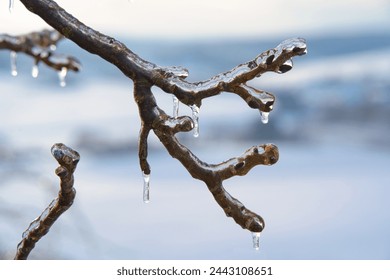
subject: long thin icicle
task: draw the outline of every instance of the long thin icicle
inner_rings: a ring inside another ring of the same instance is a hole
[[[37,62],[36,61],[32,67],[32,71],[31,74],[33,78],[37,78],[39,74],[39,70]]]
[[[17,65],[16,61],[17,57],[17,53],[15,51],[11,51],[10,54],[11,71],[11,75],[13,76],[17,76],[18,74],[17,69]]]
[[[150,201],[150,174],[147,174],[143,173],[144,184],[143,187],[143,199],[144,203],[149,203]]]
[[[9,12],[11,13],[13,11],[14,7],[14,0],[9,0]]]
[[[194,104],[195,105],[191,105],[190,107],[192,111],[192,118],[194,123],[193,134],[194,137],[199,137],[199,116],[200,110],[198,106]]]
[[[67,69],[66,67],[62,67],[61,69],[62,70],[58,72],[59,82],[60,80],[60,85],[61,87],[65,87],[66,85],[66,81]]]
[[[261,120],[263,124],[267,124],[269,120],[269,112],[264,112],[260,111],[261,116]]]
[[[176,118],[178,117],[179,111],[179,100],[174,94],[173,97],[173,117]]]
[[[255,250],[259,250],[260,246],[260,232],[252,232],[253,247]]]

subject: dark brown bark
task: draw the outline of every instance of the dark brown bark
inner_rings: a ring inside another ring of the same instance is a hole
[[[57,198],[54,199],[38,218],[35,219],[29,226],[22,236],[22,241],[18,244],[15,260],[25,260],[35,246],[35,245],[42,237],[48,233],[51,227],[62,214],[70,208],[73,203],[76,193],[76,191],[73,186],[74,180],[73,174],[80,159],[79,153],[62,144],[54,144],[51,150],[53,156],[60,165],[55,172],[60,179],[60,190]]]
[[[16,53],[20,52],[32,57],[35,61],[35,64],[43,63],[52,68],[59,71],[63,68],[69,69],[76,72],[80,70],[81,66],[80,62],[76,58],[55,53],[52,46],[56,46],[60,40],[64,38],[57,30],[44,30],[39,32],[33,32],[26,34],[17,36],[13,36],[6,34],[0,34],[0,49],[8,49]]]
[[[188,148],[181,144],[174,135],[179,132],[187,132],[195,127],[194,120],[187,116],[173,117],[166,114],[158,105],[153,95],[152,87],[156,86],[168,93],[175,95],[182,104],[200,107],[203,99],[215,96],[223,92],[230,92],[239,96],[247,103],[250,108],[258,109],[261,113],[268,113],[272,111],[275,98],[272,94],[246,85],[247,82],[269,71],[280,73],[285,73],[292,68],[291,57],[306,54],[306,44],[304,39],[296,38],[284,41],[275,48],[262,53],[249,62],[241,64],[231,70],[204,81],[192,83],[185,80],[188,75],[188,70],[178,67],[160,67],[139,57],[118,40],[103,34],[87,26],[58,6],[54,1],[46,0],[20,0],[28,9],[43,19],[55,29],[84,49],[99,56],[117,67],[134,82],[134,97],[139,109],[141,124],[139,147],[140,166],[144,174],[150,174],[151,170],[147,160],[147,140],[150,130],[154,132],[172,157],[177,158],[193,177],[204,182],[207,186],[217,202],[223,209],[227,216],[232,217],[240,226],[253,232],[261,232],[264,227],[264,221],[259,215],[245,208],[243,204],[229,194],[223,187],[223,181],[233,176],[244,175],[257,165],[270,165],[276,163],[279,155],[277,147],[271,144],[254,146],[241,155],[219,164],[208,164],[197,158]]]

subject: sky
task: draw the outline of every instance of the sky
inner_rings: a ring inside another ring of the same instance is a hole
[[[357,32],[367,30],[377,29],[381,31],[390,29],[390,0],[339,0],[321,1],[299,0],[292,1],[280,0],[267,1],[255,0],[199,0],[195,1],[177,0],[95,0],[72,1],[59,0],[58,3],[84,23],[104,33],[126,35],[137,37],[159,37],[188,39],[203,37],[237,37],[293,35],[304,36],[326,32]],[[0,33],[9,33],[14,34],[27,32],[47,27],[42,20],[28,12],[22,4],[16,0],[11,15],[8,10],[8,4],[5,0],[1,2],[0,17]]]

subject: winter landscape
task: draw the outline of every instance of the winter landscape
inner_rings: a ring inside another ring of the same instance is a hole
[[[248,175],[228,180],[225,186],[231,194],[265,219],[266,226],[260,237],[260,251],[253,250],[251,235],[225,216],[203,183],[192,178],[178,161],[170,157],[154,135],[150,137],[149,159],[152,169],[150,184],[151,203],[145,204],[142,200],[143,179],[138,162],[137,138],[140,126],[137,108],[132,95],[132,82],[111,65],[66,41],[59,43],[58,52],[70,54],[81,61],[83,68],[79,74],[69,73],[66,78],[66,86],[61,88],[57,73],[42,65],[36,78],[31,77],[33,59],[21,54],[17,59],[17,76],[11,76],[10,51],[0,50],[0,258],[12,259],[23,232],[58,193],[58,179],[54,172],[57,164],[50,154],[50,147],[55,143],[61,142],[77,150],[82,156],[75,174],[76,200],[71,209],[62,216],[32,252],[31,259],[390,259],[390,177],[388,173],[390,162],[390,33],[382,30],[363,31],[346,34],[324,33],[307,36],[308,54],[294,59],[294,69],[282,75],[269,73],[252,81],[249,85],[274,93],[277,99],[267,124],[262,124],[259,112],[250,108],[238,97],[227,93],[205,100],[200,110],[200,137],[194,138],[191,132],[179,135],[180,139],[201,159],[210,163],[217,163],[239,155],[252,146],[264,143],[273,143],[279,147],[280,160],[274,166],[257,166]],[[280,36],[211,39],[174,40],[135,38],[118,34],[118,38],[141,57],[162,66],[179,65],[188,69],[190,81],[203,80],[252,59],[261,52],[276,46],[287,37]],[[172,97],[156,88],[156,98],[167,113],[172,113]],[[191,109],[181,104],[179,115],[191,115]]]

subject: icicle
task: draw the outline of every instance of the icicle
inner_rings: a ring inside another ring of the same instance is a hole
[[[269,120],[269,112],[266,112],[260,111],[261,116],[261,120],[263,124],[267,124]]]
[[[252,235],[253,247],[255,250],[259,250],[260,246],[260,232],[252,232]]]
[[[15,51],[11,51],[10,54],[11,71],[11,75],[13,76],[17,76],[18,74],[17,69],[17,65],[16,61],[17,57],[17,53]]]
[[[173,117],[176,119],[178,117],[179,109],[179,102],[178,98],[174,95],[173,96]]]
[[[9,0],[9,12],[11,13],[13,11],[14,7],[14,0]]]
[[[39,70],[37,62],[35,62],[32,68],[32,72],[31,73],[33,78],[37,78],[39,74]]]
[[[143,199],[144,203],[149,203],[150,201],[150,183],[149,185],[150,179],[150,174],[147,174],[143,173],[144,184],[143,189]]]
[[[66,67],[62,67],[61,69],[62,70],[58,72],[58,76],[60,81],[60,85],[61,87],[65,87],[66,85],[66,81],[67,69]]]
[[[200,110],[198,106],[194,104],[195,105],[191,105],[190,107],[192,111],[192,118],[194,123],[193,134],[194,137],[198,137],[199,135],[199,114]]]

